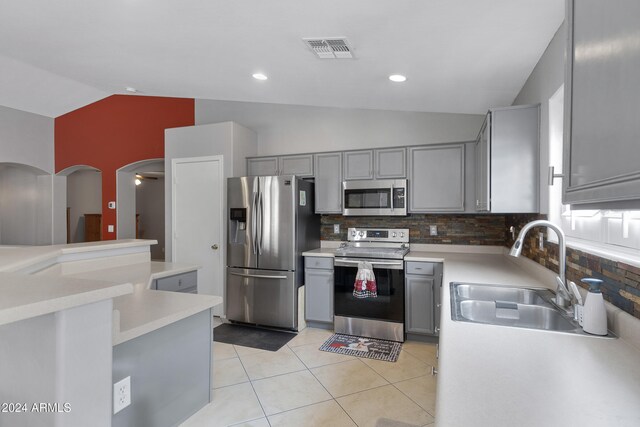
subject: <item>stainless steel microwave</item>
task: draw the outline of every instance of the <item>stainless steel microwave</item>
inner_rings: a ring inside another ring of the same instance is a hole
[[[399,179],[397,180],[367,180],[343,181],[343,215],[348,216],[407,216],[407,204],[406,200],[407,188],[407,179]]]

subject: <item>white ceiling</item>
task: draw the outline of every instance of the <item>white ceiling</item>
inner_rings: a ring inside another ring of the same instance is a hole
[[[321,2],[304,0],[100,0],[13,0],[0,3],[0,104],[54,117],[131,86],[148,95],[374,109],[469,113],[484,113],[488,107],[511,104],[564,18],[564,0],[325,0]],[[346,35],[355,53],[355,60],[319,60],[303,44],[302,37],[326,37]],[[387,80],[388,74],[404,73],[409,81],[398,85]],[[260,71],[270,76],[268,82],[255,81],[250,74]]]

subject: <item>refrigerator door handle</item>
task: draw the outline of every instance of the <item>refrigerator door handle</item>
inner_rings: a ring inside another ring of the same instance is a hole
[[[258,194],[258,212],[259,210],[258,219],[258,241],[257,245],[258,249],[258,254],[261,255],[262,253],[263,234],[264,216],[264,208],[263,195],[261,190]]]
[[[257,235],[256,231],[257,225],[257,198],[258,194],[257,192],[253,194],[253,201],[251,209],[251,243],[253,251],[253,255],[257,253],[257,243],[256,245]]]
[[[241,273],[229,272],[230,276],[231,275],[248,278],[253,278],[274,279],[287,279],[287,276],[282,276],[266,275],[246,274]]]

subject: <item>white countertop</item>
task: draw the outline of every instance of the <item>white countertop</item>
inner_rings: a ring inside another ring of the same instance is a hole
[[[50,277],[27,275],[12,273],[0,273],[0,324],[2,325],[47,314],[66,309],[132,293],[134,288],[130,283],[124,282],[115,284],[110,282],[81,280],[58,277]]]
[[[121,240],[80,243],[42,246],[0,246],[0,272],[20,272],[31,267],[44,268],[54,264],[63,260],[64,257],[76,254],[87,254],[93,252],[98,252],[118,250],[146,249],[151,243],[158,243],[154,240],[132,239],[123,239]]]
[[[432,256],[444,259],[444,267],[436,416],[436,425],[445,427],[556,426],[639,426],[640,420],[640,352],[623,339],[611,339],[453,321],[451,317],[449,283],[453,281],[521,286],[549,287],[549,283],[542,282],[505,256],[499,255],[441,253]]]
[[[331,257],[331,258],[335,257],[335,248],[319,248],[304,252],[301,254],[306,257],[306,256],[313,257]]]
[[[119,344],[222,303],[222,297],[150,290],[151,283],[155,279],[197,270],[198,266],[191,264],[139,261],[148,258],[148,246],[156,241],[130,239],[124,240],[48,246],[18,247],[0,246],[0,325],[62,310],[110,298],[114,298],[113,345]],[[67,262],[71,264],[82,264],[81,268],[62,269],[50,267]],[[18,273],[7,273],[3,271],[18,271]],[[39,274],[26,274],[31,271]]]

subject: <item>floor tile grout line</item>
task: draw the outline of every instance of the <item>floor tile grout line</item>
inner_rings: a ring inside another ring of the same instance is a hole
[[[238,358],[243,369],[248,379],[255,396],[266,419],[270,427],[271,427],[271,424],[267,417],[266,412],[255,389],[253,382],[250,377],[245,366],[240,357],[238,357]]]
[[[266,416],[267,418],[284,414],[304,408],[305,408],[324,403],[331,401],[335,401],[335,399],[331,398],[329,399],[323,400],[315,403],[307,404],[294,408],[283,411],[269,415]]]
[[[391,385],[403,395],[406,397],[415,404],[422,410],[431,416],[435,421],[435,415],[431,414],[429,411],[424,408],[417,402],[412,398],[396,386],[397,383],[392,383]],[[409,381],[407,380],[402,380],[405,381]],[[415,377],[418,378],[420,377]],[[403,381],[398,381],[401,382]]]

